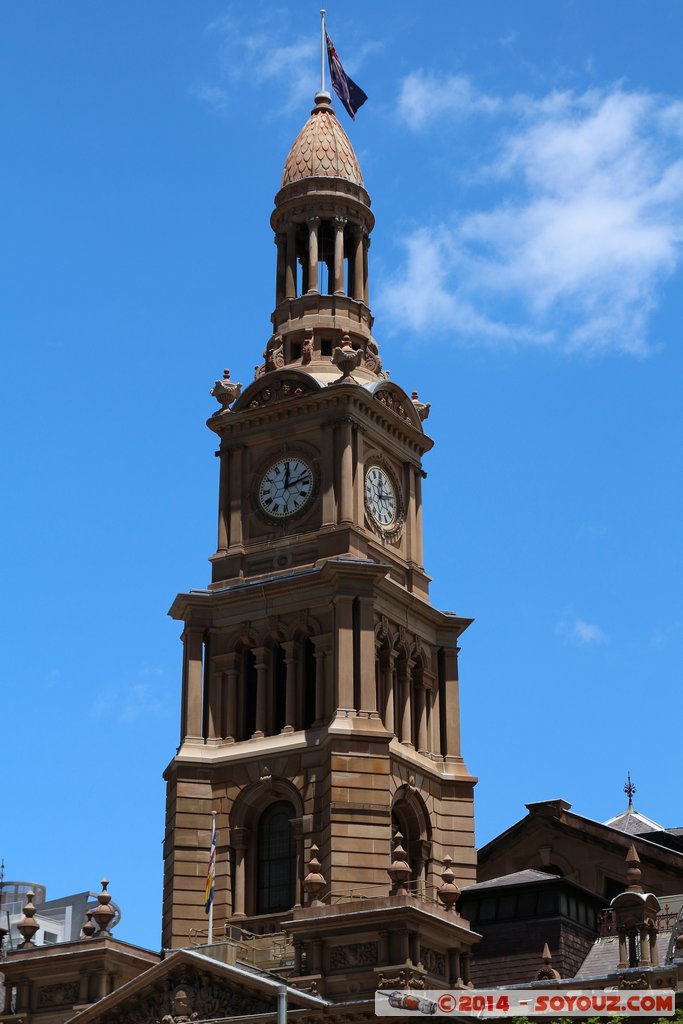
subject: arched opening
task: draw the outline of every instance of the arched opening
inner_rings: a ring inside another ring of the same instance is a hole
[[[403,837],[403,843],[411,869],[411,879],[407,887],[413,891],[425,892],[431,856],[431,825],[427,810],[421,797],[413,790],[403,787],[396,800],[391,812],[392,836],[398,831]]]
[[[257,894],[256,905],[258,914],[268,914],[290,909],[295,902],[296,864],[296,853],[294,836],[291,820],[295,815],[294,808],[287,800],[279,800],[268,807],[259,818],[257,837]]]

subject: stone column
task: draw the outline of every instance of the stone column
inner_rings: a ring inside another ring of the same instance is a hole
[[[223,554],[227,551],[228,545],[229,517],[229,455],[228,451],[221,449],[216,454],[219,459],[219,498],[218,521],[217,553]]]
[[[187,626],[184,633],[187,653],[186,668],[186,693],[187,697],[185,739],[196,740],[202,740],[202,708],[203,668],[202,664],[204,627],[191,627]]]
[[[360,597],[358,622],[360,634],[359,640],[360,696],[360,706],[358,710],[360,715],[367,718],[377,718],[377,692],[375,670],[375,661],[374,610],[372,597]]]
[[[406,928],[401,928],[398,933],[399,937],[399,956],[400,962],[405,964],[409,962],[410,958],[409,933]]]
[[[225,711],[225,722],[223,736],[227,742],[235,742],[237,738],[237,696],[239,673],[240,668],[238,655],[234,653],[229,656],[224,675],[225,697],[224,703]]]
[[[448,983],[451,988],[455,987],[461,981],[460,964],[460,955],[458,950],[454,948],[450,948],[448,951]]]
[[[422,479],[425,473],[420,469],[415,469],[415,530],[414,553],[414,559],[419,567],[423,567],[424,562],[423,545],[423,520],[422,497]]]
[[[648,926],[644,924],[640,928],[640,961],[639,966],[651,966],[651,961],[650,938]]]
[[[83,970],[80,972],[79,983],[79,991],[78,1000],[79,1004],[84,1004],[89,1001],[89,972]]]
[[[384,724],[386,729],[392,733],[396,733],[395,708],[395,699],[396,653],[393,651],[387,651],[384,656],[386,660],[384,700]]]
[[[209,660],[207,686],[207,739],[215,741],[223,738],[223,722],[224,718],[223,705],[223,698],[225,686],[224,673],[209,661],[210,656],[207,651],[207,662]]]
[[[411,694],[411,679],[413,664],[412,660],[408,659],[401,663],[401,668],[399,672],[399,688],[400,696],[399,707],[400,723],[401,727],[400,732],[400,742],[413,747],[412,733]]]
[[[304,295],[308,293],[308,276],[309,270],[307,254],[304,253],[297,258],[301,267],[301,294]]]
[[[287,226],[286,243],[286,260],[285,283],[285,297],[292,299],[296,297],[297,262],[296,247],[296,224],[291,224]]]
[[[422,680],[418,679],[417,683],[414,689],[417,703],[416,711],[417,733],[417,751],[425,755],[428,751],[427,722],[426,695],[426,689]]]
[[[229,494],[229,540],[230,546],[242,544],[242,505],[241,501],[243,449],[240,445],[231,449],[230,453]]]
[[[353,460],[352,437],[352,424],[350,419],[343,419],[340,425],[341,469],[341,510],[340,519],[342,523],[350,524],[353,520]]]
[[[235,874],[232,887],[233,909],[233,917],[245,917],[246,897],[246,853],[249,843],[249,836],[245,828],[233,828],[230,833],[231,845],[235,852]]]
[[[285,724],[282,732],[291,732],[297,729],[297,679],[298,675],[297,670],[298,660],[297,656],[299,645],[297,641],[285,641],[281,645],[285,653],[286,679],[285,712]]]
[[[462,979],[465,985],[469,985],[471,981],[471,953],[469,952],[463,952],[460,957],[461,961]]]
[[[323,440],[321,465],[322,475],[322,528],[337,525],[337,510],[334,478],[335,464],[335,449],[337,438],[337,433],[334,424],[323,424],[322,433]]]
[[[333,635],[329,633],[311,637],[314,647],[314,655],[316,663],[315,719],[314,724],[320,724],[325,720],[330,712],[331,701],[329,692],[331,688],[329,684],[327,667]]]
[[[340,216],[335,216],[333,222],[335,230],[334,249],[334,294],[344,294],[344,228],[346,223],[346,219]]]
[[[443,686],[441,714],[445,717],[445,748],[443,752],[447,760],[461,757],[460,740],[459,689],[457,659],[458,648],[452,649],[442,648],[443,668]]]
[[[416,522],[415,479],[413,467],[409,464],[405,464],[404,476],[406,499],[406,556],[409,562],[415,562],[416,532]]]
[[[280,304],[285,297],[285,289],[287,240],[285,234],[279,233],[275,235],[275,243],[277,247],[276,291],[276,306]]]
[[[322,964],[322,952],[323,942],[319,939],[315,939],[310,942],[311,950],[311,957],[312,961],[311,968],[311,973],[318,974],[321,972]]]
[[[318,217],[308,217],[307,222],[309,230],[308,261],[308,286],[307,291],[310,293],[318,293],[319,289],[318,272],[319,274],[318,264],[319,260],[318,253],[318,231],[320,220]]]
[[[354,687],[353,626],[353,596],[345,595],[340,595],[335,598],[337,648],[336,655],[336,678],[337,682],[336,705],[337,715],[355,714],[354,703]]]
[[[628,952],[627,947],[626,932],[624,928],[620,928],[618,931],[619,951],[619,958],[618,967],[628,967]]]
[[[429,695],[430,700],[428,725],[429,730],[430,752],[441,755],[440,705],[438,682],[431,673],[429,679],[431,688]]]
[[[364,239],[363,254],[364,299],[366,305],[369,307],[370,303],[369,290],[368,255],[368,253],[371,242],[370,238],[366,235]]]
[[[262,738],[266,733],[268,714],[268,667],[266,659],[266,648],[261,647],[252,649],[255,660],[255,666],[257,675],[256,726],[252,738]]]
[[[365,287],[364,276],[364,244],[363,240],[364,236],[363,229],[359,226],[355,229],[354,236],[354,271],[353,298],[360,301],[364,300]]]

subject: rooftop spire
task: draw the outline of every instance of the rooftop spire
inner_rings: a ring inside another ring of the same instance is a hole
[[[624,791],[627,795],[628,799],[628,808],[632,810],[633,802],[632,798],[636,791],[635,785],[631,782],[630,769],[627,773],[627,781],[624,787]]]

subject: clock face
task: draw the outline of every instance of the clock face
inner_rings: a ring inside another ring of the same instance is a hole
[[[385,530],[394,526],[398,517],[398,503],[396,487],[392,478],[383,468],[377,465],[372,465],[367,470],[365,480],[365,503],[368,513],[378,526]]]
[[[258,498],[261,509],[269,516],[280,519],[288,517],[301,510],[312,495],[314,479],[312,467],[298,456],[280,458],[268,467],[261,479],[258,490]]]

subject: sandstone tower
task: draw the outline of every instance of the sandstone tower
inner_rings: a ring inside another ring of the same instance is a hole
[[[235,923],[255,933],[272,932],[311,901],[312,888],[304,884],[314,843],[324,883],[313,902],[328,909],[389,894],[393,836],[400,831],[410,876],[405,885],[406,900],[434,897],[448,856],[458,886],[475,881],[473,779],[460,754],[457,641],[471,620],[433,609],[422,557],[422,456],[433,446],[423,427],[429,408],[388,379],[371,329],[368,252],[374,219],[356,155],[324,92],[317,94],[314,109],[288,154],[271,219],[277,250],[273,330],[253,382],[245,388],[231,381],[228,371],[212,390],[221,407],[207,422],[219,440],[218,538],[209,586],[178,595],[169,613],[184,624],[180,747],[165,773],[167,785],[163,946],[186,946],[191,929],[207,928],[202,901],[213,811],[217,812],[218,837],[214,937]],[[421,959],[410,944],[421,929],[414,924],[396,949],[384,949],[390,963]]]

